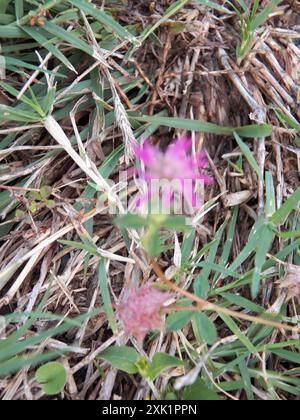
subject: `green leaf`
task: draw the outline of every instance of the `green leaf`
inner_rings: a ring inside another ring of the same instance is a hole
[[[237,133],[240,137],[253,138],[261,138],[270,136],[272,132],[272,126],[267,124],[263,124],[259,125],[254,124],[252,125],[239,127],[234,129],[235,133]]]
[[[245,14],[246,13],[248,16],[250,11],[249,10],[249,9],[244,0],[237,0],[238,3],[242,8]]]
[[[212,1],[208,0],[194,0],[196,3],[205,5],[211,8],[219,11],[223,13],[230,13],[230,11],[223,6],[220,5]]]
[[[235,232],[236,232],[236,227],[238,216],[239,210],[239,206],[235,206],[234,208],[229,227],[225,244],[223,246],[222,254],[220,258],[219,264],[225,268],[228,263],[228,262],[233,244]],[[217,276],[213,279],[216,280]]]
[[[134,374],[138,372],[138,369],[136,365],[140,357],[138,353],[134,348],[126,346],[115,346],[107,349],[99,355],[100,358],[108,362],[115,368],[126,372],[130,374]]]
[[[167,369],[172,367],[183,366],[184,364],[182,360],[178,359],[178,358],[165,353],[156,353],[151,364],[149,365],[147,373],[148,378],[153,381],[159,376],[161,372]]]
[[[52,192],[52,188],[50,186],[46,185],[40,188],[40,196],[42,200],[44,200],[48,198],[51,194]]]
[[[4,56],[4,59],[7,66],[10,66],[17,67],[23,70],[23,68],[29,69],[34,71],[38,70],[41,73],[47,74],[62,78],[66,78],[68,77],[58,72],[56,72],[42,68],[24,61],[11,56]],[[30,46],[35,47],[35,45],[29,44],[24,44]],[[19,44],[17,48],[20,48]],[[22,72],[23,71],[19,72],[22,73]],[[1,26],[0,29],[1,31]]]
[[[158,27],[181,9],[189,0],[177,0],[168,8],[163,16],[154,23],[154,25],[149,28],[148,29],[147,27],[143,33],[142,32],[141,39],[142,44]]]
[[[75,72],[75,70],[73,66],[65,56],[57,47],[53,45],[51,40],[48,40],[44,34],[44,33],[46,34],[47,33],[40,28],[39,28],[27,26],[23,26],[22,28],[27,34],[50,52],[69,69],[74,72]]]
[[[271,352],[273,353],[281,358],[289,361],[298,365],[299,367],[300,363],[300,356],[299,352],[294,352],[287,350],[277,350]],[[299,344],[298,347],[299,349]]]
[[[34,345],[39,344],[44,340],[55,335],[62,334],[70,329],[70,327],[74,327],[79,328],[85,320],[92,316],[98,315],[101,311],[95,309],[94,311],[81,315],[74,319],[64,319],[62,324],[53,328],[46,329],[46,330],[40,333],[19,341],[6,339],[3,344],[4,348],[2,348],[2,342],[0,339],[0,360],[4,360],[10,357],[15,357],[15,355],[20,353],[24,351]],[[2,369],[2,364],[0,364],[0,376]],[[45,359],[42,360],[45,361]]]
[[[69,2],[79,9],[92,16],[112,31],[117,34],[123,39],[135,40],[134,36],[109,15],[95,5],[89,3],[85,1],[77,0],[69,0]]]
[[[84,250],[93,255],[98,256],[96,257],[101,257],[101,255],[95,246],[91,245],[92,244],[78,242],[74,241],[62,240],[58,240],[58,242],[62,244],[73,248],[76,249]]]
[[[234,271],[230,270],[225,267],[221,265],[204,261],[205,262],[201,262],[196,265],[197,267],[206,268],[208,269],[222,274],[222,277],[226,277],[226,276],[230,277],[239,278],[241,277],[240,274],[239,274]]]
[[[189,260],[196,234],[196,230],[192,230],[189,234],[184,237],[184,242],[183,240],[182,248],[181,253],[182,251],[181,265],[184,266]]]
[[[274,214],[269,221],[275,225],[282,223],[287,216],[295,209],[296,209],[300,201],[300,188],[299,186],[295,192],[294,192],[292,196],[290,196],[280,208]]]
[[[152,123],[173,128],[185,129],[191,131],[202,132],[211,134],[226,135],[231,135],[235,132],[241,136],[244,137],[254,138],[259,137],[265,137],[270,135],[272,131],[272,127],[266,124],[262,125],[253,125],[236,128],[224,127],[211,123],[203,121],[177,118],[161,117],[156,115],[152,117],[148,116],[134,117],[137,121],[146,122]]]
[[[272,108],[276,114],[276,116],[280,119],[283,124],[285,123],[289,125],[290,127],[294,129],[298,132],[300,132],[300,124],[293,118],[292,118],[285,114],[278,108],[271,106],[271,110]]]
[[[266,195],[265,214],[267,218],[269,218],[275,213],[276,209],[276,202],[275,191],[272,172],[268,171],[266,173]]]
[[[251,290],[253,299],[258,295],[262,269],[264,264],[266,260],[266,256],[272,244],[274,238],[274,234],[268,225],[264,225],[260,233],[260,238],[257,243],[255,259],[255,265],[252,278],[252,283]]]
[[[40,383],[45,394],[50,395],[55,395],[61,392],[64,388],[67,382],[67,373],[63,365],[59,363],[55,362],[50,362],[40,367],[37,371],[35,375],[35,379]]]
[[[17,20],[21,19],[24,15],[24,4],[23,0],[15,0],[15,15]]]
[[[193,318],[194,314],[194,312],[190,311],[181,311],[179,312],[175,312],[168,316],[167,320],[166,321],[166,329],[169,331],[177,331],[181,329]]]
[[[15,17],[13,15],[0,13],[0,25],[9,25],[9,24],[14,22],[15,21]],[[0,11],[1,9],[1,3],[0,5]]]
[[[69,44],[74,48],[81,50],[91,56],[93,56],[93,49],[85,42],[80,39],[73,33],[66,30],[48,20],[47,20],[43,28],[50,33],[56,37],[57,37],[63,40]]]
[[[35,113],[26,111],[8,106],[0,104],[0,122],[5,122],[10,121],[17,122],[32,123],[41,121],[41,116]]]
[[[48,208],[52,208],[56,207],[56,202],[53,200],[46,200],[46,201],[45,203]]]
[[[247,366],[245,360],[241,360],[239,363],[239,367],[241,374],[242,380],[247,396],[248,400],[253,400],[254,398],[251,381],[251,377]]]
[[[248,242],[245,246],[240,253],[229,267],[230,268],[228,269],[233,271],[241,265],[255,250],[258,242],[260,238],[260,232],[265,222],[264,217],[259,217],[255,223],[253,227],[249,236]]]
[[[25,38],[27,37],[25,33],[19,27],[11,25],[2,25],[4,26],[0,26],[0,38],[4,38],[8,39],[13,38]]]
[[[238,306],[260,314],[264,312],[264,309],[258,305],[257,305],[253,302],[237,294],[229,293],[223,292],[225,293],[221,293],[221,296],[225,299],[234,304]]]
[[[48,90],[47,94],[43,99],[41,103],[42,108],[45,114],[46,115],[47,115],[51,112],[54,105],[56,92],[56,88],[54,87]]]
[[[216,401],[220,400],[220,399],[217,393],[213,390],[207,387],[206,382],[205,384],[204,380],[199,378],[194,384],[189,386],[185,387],[183,394],[183,400],[205,401],[207,400],[210,401]]]
[[[118,330],[117,324],[115,318],[109,291],[108,284],[107,274],[106,273],[105,260],[102,259],[100,262],[99,269],[99,285],[103,302],[105,313],[106,313],[109,324],[114,334],[115,333],[116,334]]]
[[[33,213],[36,213],[38,210],[38,206],[36,202],[34,201],[32,201],[29,206],[29,210]]]
[[[23,94],[19,100],[30,107],[42,117],[46,116],[45,115],[40,105],[34,100],[35,98],[30,99],[26,96],[24,95]],[[18,91],[14,88],[8,84],[0,81],[0,86],[9,93],[17,98],[19,94],[19,91]]]
[[[215,236],[214,243],[210,250],[205,262],[209,263],[202,266],[204,267],[199,276],[195,279],[194,284],[194,290],[197,296],[202,297],[200,298],[206,299],[208,295],[210,288],[209,280],[209,276],[211,272],[211,269],[208,264],[213,264],[215,260],[220,242],[227,224],[227,221],[225,221],[218,230]]]
[[[9,4],[12,1],[10,0],[0,0],[0,13],[5,13]]]
[[[187,221],[185,216],[169,216],[161,215],[151,216],[151,221],[156,221],[159,226],[166,229],[170,229],[178,231],[185,231],[190,230],[190,228],[187,224]]]
[[[142,238],[141,242],[143,246],[151,257],[157,256],[161,253],[162,243],[162,239],[160,235],[159,234],[159,229],[155,226],[151,226],[148,230],[147,232]]]
[[[149,220],[143,217],[133,214],[126,214],[126,215],[118,217],[114,220],[114,223],[119,227],[125,229],[123,228],[132,229],[138,229],[147,226],[149,226]]]
[[[270,4],[269,4],[258,14],[256,16],[251,23],[251,31],[253,32],[267,20],[269,16],[282,1],[283,0],[271,0]]]
[[[60,350],[60,352],[47,352],[31,357],[14,357],[4,362],[0,362],[0,377],[20,371],[22,368],[31,366],[32,367],[44,362],[60,357],[64,350]]]
[[[240,136],[235,132],[234,135],[235,139],[239,146],[242,152],[247,160],[249,164],[252,168],[257,174],[260,179],[263,179],[263,175],[252,153],[246,143],[244,143]]]
[[[194,317],[198,330],[198,332],[203,341],[210,345],[214,344],[218,337],[217,330],[214,324],[206,314],[202,312],[200,312],[195,314],[195,319]]]
[[[219,314],[220,318],[225,322],[228,327],[238,338],[243,344],[250,353],[256,354],[257,352],[256,348],[255,347],[251,342],[245,333],[241,331],[240,330],[233,319],[229,316],[224,314]]]
[[[277,236],[281,238],[289,239],[291,238],[300,237],[300,230],[290,231],[280,232],[272,226],[270,226],[270,227],[276,235]]]

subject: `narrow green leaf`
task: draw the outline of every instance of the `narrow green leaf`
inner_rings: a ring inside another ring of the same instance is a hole
[[[150,217],[150,222],[154,223],[163,228],[168,229],[174,229],[178,231],[182,231],[189,230],[189,226],[187,226],[187,220],[185,216],[174,216],[158,215],[154,215]]]
[[[2,25],[4,26],[0,26],[0,38],[4,39],[16,39],[27,38],[27,34],[23,31],[19,27],[11,25]]]
[[[272,106],[271,109],[273,109],[276,114],[276,115],[283,124],[285,123],[289,126],[294,129],[298,132],[300,132],[300,123],[296,120],[293,118],[292,118],[284,113],[278,108]]]
[[[16,0],[14,1],[15,5],[15,15],[17,20],[21,19],[24,15],[24,1],[22,0]]]
[[[271,0],[270,4],[269,4],[257,15],[256,16],[251,23],[251,31],[253,32],[267,20],[269,16],[282,1],[283,0]]]
[[[48,90],[47,94],[43,99],[41,105],[45,115],[48,115],[52,110],[54,105],[56,92],[56,88],[54,87]]]
[[[142,33],[141,38],[141,42],[144,43],[144,42],[158,27],[181,9],[184,5],[188,3],[189,0],[178,0],[174,2],[173,2],[169,8],[166,11],[163,16],[154,23],[150,28],[146,28],[144,32]]]
[[[74,241],[62,240],[58,240],[58,242],[64,245],[71,247],[75,249],[84,250],[93,255],[100,257],[101,255],[95,247],[86,243],[78,242]]]
[[[247,160],[249,164],[256,173],[260,179],[263,179],[263,175],[252,153],[246,143],[244,143],[240,136],[235,132],[234,135],[235,139],[239,146],[243,154]]]
[[[26,104],[42,116],[44,116],[43,110],[41,109],[40,105],[35,103],[35,101],[28,98],[27,96],[23,95],[22,96],[19,100]],[[0,80],[0,87],[1,87],[6,91],[12,95],[17,98],[19,94],[19,91],[18,91],[10,85],[8,83],[2,82]]]
[[[272,127],[268,125],[254,125],[236,128],[223,127],[215,124],[203,121],[177,118],[161,117],[156,115],[152,117],[148,116],[134,117],[135,120],[143,122],[147,122],[169,127],[172,128],[176,128],[199,132],[222,135],[231,135],[235,132],[241,136],[244,137],[254,138],[259,137],[265,137],[271,134],[272,130]]]
[[[238,338],[244,345],[249,352],[254,354],[258,353],[255,347],[251,342],[247,336],[242,332],[240,330],[234,321],[230,316],[224,314],[220,314],[219,313],[220,319],[221,317],[228,327]]]
[[[243,360],[239,362],[239,367],[241,374],[242,380],[247,396],[248,400],[254,400],[254,396],[252,388],[251,379],[245,360]]]
[[[27,349],[31,346],[33,346],[40,343],[44,340],[55,335],[62,334],[70,329],[70,324],[73,328],[76,325],[78,329],[81,325],[81,323],[90,317],[96,315],[101,312],[98,309],[93,311],[79,316],[73,320],[65,319],[63,323],[57,327],[51,328],[40,333],[30,337],[18,342],[15,342],[10,346],[1,350],[0,357],[1,360],[4,360],[14,356]]]
[[[202,4],[207,6],[211,8],[219,11],[223,13],[227,13],[231,14],[231,12],[223,6],[220,5],[212,1],[208,0],[194,0],[195,3]]]
[[[236,231],[236,227],[239,210],[239,206],[235,206],[233,212],[231,219],[225,244],[224,244],[222,252],[220,259],[220,265],[224,267],[227,265],[231,251],[233,244],[234,236]]]
[[[79,9],[92,16],[104,25],[113,32],[119,35],[123,39],[127,39],[132,41],[135,40],[134,36],[122,26],[114,19],[102,10],[97,7],[97,5],[92,4],[85,1],[77,0],[69,0],[69,2]]]
[[[42,68],[40,68],[37,66],[24,61],[11,56],[4,56],[4,59],[7,66],[15,66],[19,68],[17,69],[21,69],[20,72],[22,72],[23,68],[28,69],[35,71],[37,70],[41,73],[47,74],[62,78],[67,78],[67,76],[62,74],[63,73],[55,72]],[[30,47],[35,47],[35,45],[29,44],[27,44],[32,46]],[[19,44],[18,47],[19,49]]]
[[[215,236],[214,241],[214,245],[210,248],[208,256],[203,263],[209,263],[207,264],[203,264],[203,269],[198,277],[194,280],[194,290],[196,295],[204,299],[206,299],[208,295],[210,288],[209,281],[209,276],[211,272],[211,268],[208,264],[213,264],[215,260],[217,253],[218,248],[220,244],[221,239],[227,224],[227,220],[218,230]]]
[[[264,312],[264,309],[258,305],[257,305],[253,302],[237,294],[229,293],[225,292],[220,295],[225,299],[234,304],[238,306],[249,310],[253,312],[255,312],[259,314]]]
[[[181,265],[183,266],[187,263],[190,258],[190,256],[195,238],[196,234],[196,231],[194,230],[189,233],[190,234],[185,235],[183,243],[181,253],[182,251]]]
[[[0,0],[0,13],[5,13],[9,4],[10,4],[11,0]]]
[[[27,366],[31,366],[32,367],[44,362],[55,359],[55,358],[60,357],[64,350],[60,350],[60,352],[46,352],[42,354],[36,356],[30,357],[15,357],[5,362],[0,362],[0,377],[4,377],[5,375],[14,373],[18,371]]]
[[[197,268],[198,267],[205,269],[206,269],[217,272],[222,274],[222,277],[226,277],[226,276],[230,277],[239,278],[241,277],[240,274],[228,269],[225,267],[221,265],[208,262],[204,261],[197,264]]]
[[[250,234],[248,242],[233,262],[228,268],[233,271],[237,269],[255,250],[260,237],[260,230],[264,224],[265,222],[264,217],[259,217],[255,223]]]
[[[274,214],[269,221],[275,225],[277,225],[283,222],[286,217],[295,209],[296,209],[299,204],[300,200],[300,187],[297,188],[297,189]]]
[[[93,49],[85,42],[80,39],[71,32],[69,32],[62,28],[47,20],[43,28],[50,33],[55,36],[63,40],[72,46],[81,50],[91,56],[93,56]]]
[[[5,122],[10,121],[19,122],[32,123],[41,121],[41,117],[37,114],[32,112],[26,111],[24,111],[20,109],[7,106],[0,104],[0,122]]]
[[[300,364],[299,343],[298,342],[298,350],[297,352],[293,352],[288,350],[280,350],[272,351],[272,353],[278,356],[282,359],[284,359],[296,364],[299,366]]]
[[[265,214],[268,219],[269,218],[276,212],[276,203],[275,190],[272,173],[268,170],[266,173],[266,178],[265,182],[266,186],[266,195]]]
[[[254,124],[252,125],[235,128],[234,130],[240,137],[253,138],[261,138],[270,136],[272,132],[272,126],[271,126],[267,124],[263,124],[259,125]]]
[[[252,278],[252,283],[251,290],[253,299],[256,297],[259,291],[259,287],[261,278],[261,274],[263,266],[266,260],[266,256],[272,244],[274,238],[274,234],[268,225],[264,225],[260,233],[260,237],[257,243],[255,261],[255,265]]]
[[[48,50],[50,52],[70,70],[75,72],[75,70],[73,66],[65,56],[57,47],[52,44],[51,40],[48,40],[43,34],[44,31],[40,28],[33,27],[27,26],[23,26],[22,28],[29,36],[35,40],[42,46]]]
[[[0,25],[9,25],[9,24],[14,22],[15,21],[15,17],[13,15],[0,13]]]
[[[108,286],[108,282],[105,264],[105,260],[101,260],[100,262],[99,269],[99,285],[103,302],[105,313],[106,313],[109,324],[114,334],[116,334],[118,330],[117,324],[115,318],[111,300]]]

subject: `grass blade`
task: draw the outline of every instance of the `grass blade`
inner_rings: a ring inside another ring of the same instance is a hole
[[[271,230],[268,225],[264,225],[262,229],[260,230],[256,250],[255,262],[255,266],[252,279],[252,288],[251,286],[252,297],[255,298],[259,291],[259,286],[261,278],[261,272],[266,260],[266,255],[270,248],[274,238],[274,234]]]
[[[298,187],[294,194],[288,198],[282,206],[278,209],[276,213],[274,213],[270,220],[271,224],[277,225],[283,222],[286,217],[295,209],[296,209],[299,204],[300,200],[300,187]]]
[[[149,116],[145,116],[141,117],[134,117],[135,120],[143,122],[147,122],[156,124],[172,128],[187,129],[185,130],[221,135],[231,135],[235,132],[241,136],[250,138],[263,137],[270,135],[272,131],[272,127],[266,124],[262,125],[255,125],[236,128],[224,127],[211,123],[203,121],[177,118],[173,118],[156,116],[151,117]]]
[[[263,179],[263,174],[262,174],[258,164],[248,146],[247,145],[235,131],[234,134],[235,139],[239,146],[243,154],[247,160],[249,164],[252,168],[257,174],[260,179]]]
[[[110,16],[103,11],[98,8],[94,5],[86,2],[87,1],[75,0],[69,0],[70,3],[79,9],[92,16],[100,22],[107,28],[108,28],[113,32],[117,34],[120,38],[124,40],[129,39],[127,40],[135,41],[135,37],[115,20]]]
[[[108,282],[105,264],[105,260],[101,260],[99,266],[99,285],[103,302],[105,313],[106,313],[109,324],[114,334],[116,334],[118,330],[117,324],[115,318],[111,300],[108,286]]]

